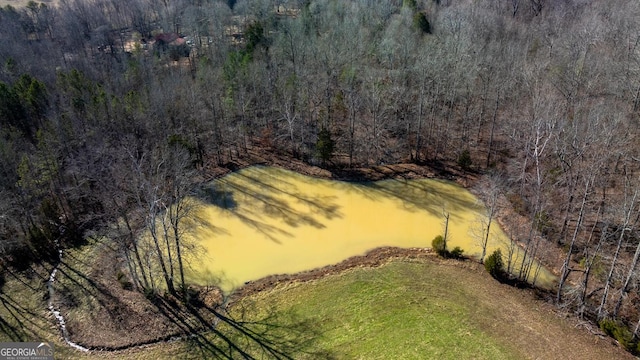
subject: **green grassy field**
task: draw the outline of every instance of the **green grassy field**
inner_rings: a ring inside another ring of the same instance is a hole
[[[507,342],[493,335],[492,330],[495,309],[488,309],[478,312],[477,299],[472,290],[463,286],[448,286],[449,281],[456,283],[449,275],[439,274],[436,267],[425,264],[395,262],[378,269],[359,269],[310,284],[285,287],[243,301],[238,308],[235,315],[245,319],[266,318],[287,314],[288,318],[307,320],[317,326],[317,340],[307,350],[313,354],[308,358],[314,358],[317,353],[323,353],[332,357],[348,359],[412,359],[429,358],[448,359],[471,358],[500,359],[523,358],[523,354]],[[240,308],[246,312],[240,316]]]

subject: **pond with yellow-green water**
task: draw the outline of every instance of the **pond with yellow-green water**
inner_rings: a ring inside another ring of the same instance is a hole
[[[337,263],[348,258],[382,246],[411,247],[430,247],[432,239],[444,232],[444,212],[449,212],[448,237],[448,248],[461,247],[468,256],[479,256],[481,251],[476,230],[485,208],[469,191],[451,182],[431,179],[407,180],[386,180],[368,183],[354,183],[314,178],[278,168],[255,166],[229,174],[208,184],[199,199],[189,231],[198,249],[195,257],[190,257],[187,273],[189,281],[203,285],[217,284],[226,292],[247,282],[275,274],[289,274]],[[509,241],[497,224],[493,224],[487,253],[498,247],[505,249]],[[537,284],[550,285],[554,277],[543,268],[537,279]]]

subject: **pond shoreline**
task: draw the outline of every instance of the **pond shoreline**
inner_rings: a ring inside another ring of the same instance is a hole
[[[257,294],[275,289],[279,286],[310,282],[329,276],[338,275],[356,268],[376,268],[394,261],[429,261],[444,265],[456,266],[477,272],[485,272],[484,266],[474,259],[465,257],[458,259],[445,259],[439,256],[430,248],[405,248],[388,246],[368,250],[365,254],[353,256],[338,263],[290,274],[274,274],[255,280],[249,281],[231,291],[225,298],[221,289],[216,287],[215,291],[218,296],[218,306],[227,310],[240,300]],[[550,298],[552,294],[551,290],[536,286],[523,286],[524,283],[520,283],[519,289],[525,291],[525,288],[536,293],[539,298]]]
[[[203,168],[202,176],[198,179],[200,183],[206,183],[242,169],[253,166],[269,166],[281,168],[305,175],[317,178],[350,182],[370,182],[388,179],[421,179],[426,178],[452,181],[465,188],[469,188],[483,175],[472,171],[463,171],[453,163],[436,161],[416,163],[408,162],[403,162],[392,164],[365,166],[359,166],[351,168],[344,166],[333,166],[321,167],[309,164],[301,160],[293,158],[289,155],[274,153],[258,147],[248,147],[247,154],[238,157],[221,165],[216,165],[212,162],[208,162]]]
[[[386,264],[391,261],[402,260],[429,259],[434,260],[438,258],[431,248],[427,248],[380,247],[371,250],[362,255],[353,256],[338,263],[296,273],[290,274],[276,274],[267,276],[260,279],[247,282],[243,285],[233,290],[229,295],[226,305],[232,307],[234,302],[261,292],[273,289],[281,285],[295,283],[302,283],[320,279],[326,276],[337,275],[354,268],[375,268]]]
[[[115,271],[120,265],[117,251],[100,251],[94,264],[88,266],[86,271],[93,272],[96,267],[101,269],[97,281],[102,289],[120,299],[120,303],[127,305],[118,308],[120,318],[127,319],[127,325],[109,316],[101,317],[104,321],[98,330],[89,331],[86,324],[79,323],[75,317],[66,318],[70,339],[94,351],[103,352],[115,351],[119,352],[137,348],[141,345],[147,345],[165,342],[169,339],[184,336],[186,332],[170,317],[163,313],[162,308],[174,306],[173,310],[188,317],[192,315],[171,296],[161,296],[154,302],[144,298],[144,294],[123,290],[120,283],[116,280]],[[311,165],[283,154],[273,153],[258,147],[250,147],[247,153],[221,165],[217,165],[209,158],[199,174],[194,180],[193,185],[205,184],[211,181],[247,167],[256,166],[272,166],[321,179],[336,180],[347,182],[371,182],[384,179],[394,179],[403,180],[427,178],[450,180],[467,189],[480,174],[474,173],[464,173],[456,169],[454,164],[440,164],[434,167],[427,164],[415,164],[411,163],[361,167],[351,169],[336,167],[326,169]],[[364,254],[351,257],[336,264],[296,273],[268,276],[241,286],[229,294],[225,303],[222,291],[216,287],[194,286],[203,305],[222,310],[226,306],[242,297],[272,288],[280,284],[312,280],[358,267],[377,267],[396,259],[439,259],[429,249],[393,248],[377,248]],[[56,306],[60,306],[60,311],[67,315],[72,309],[65,305],[62,293],[57,293]],[[94,314],[107,314],[114,309],[100,307],[90,311]],[[206,329],[197,327],[195,334]],[[152,322],[147,321],[149,316],[155,318]]]

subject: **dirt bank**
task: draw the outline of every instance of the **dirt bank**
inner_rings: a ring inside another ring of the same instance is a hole
[[[243,168],[255,165],[261,165],[279,167],[309,176],[334,180],[360,182],[375,181],[393,178],[400,179],[439,178],[455,182],[464,187],[470,187],[478,178],[478,173],[461,171],[454,163],[442,162],[433,162],[420,164],[406,163],[350,168],[330,165],[323,168],[312,165],[284,154],[273,153],[259,147],[249,147],[246,154],[226,162],[222,165],[217,165],[212,161],[208,161],[203,168],[202,177],[198,180],[206,182]]]
[[[363,255],[351,257],[337,264],[329,265],[323,267],[294,274],[285,274],[273,275],[257,280],[248,282],[234,291],[230,296],[229,304],[233,304],[234,301],[274,287],[280,284],[296,282],[304,282],[318,279],[331,274],[337,274],[350,269],[358,267],[377,267],[387,263],[392,260],[402,260],[431,258],[435,260],[437,257],[430,248],[410,248],[382,247],[370,251]]]

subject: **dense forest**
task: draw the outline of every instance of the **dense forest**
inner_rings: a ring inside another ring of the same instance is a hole
[[[286,155],[320,167],[349,168],[404,162],[428,165],[452,163],[467,171],[484,174],[527,222],[510,224],[509,235],[520,243],[531,261],[554,249],[559,280],[556,302],[579,315],[618,327],[624,323],[626,338],[634,345],[640,332],[640,237],[639,125],[640,115],[640,3],[634,0],[612,3],[587,0],[505,0],[495,1],[447,0],[279,0],[174,0],[61,0],[55,5],[32,2],[20,9],[7,6],[0,10],[0,260],[4,269],[20,269],[30,259],[55,262],[60,249],[77,245],[88,235],[107,235],[126,256],[135,288],[153,292],[160,277],[169,289],[181,288],[167,268],[182,275],[180,225],[189,207],[174,206],[217,166],[227,166],[253,149]],[[137,248],[138,237],[147,228],[153,233],[158,255],[164,246],[170,253],[150,260],[147,252]]]

